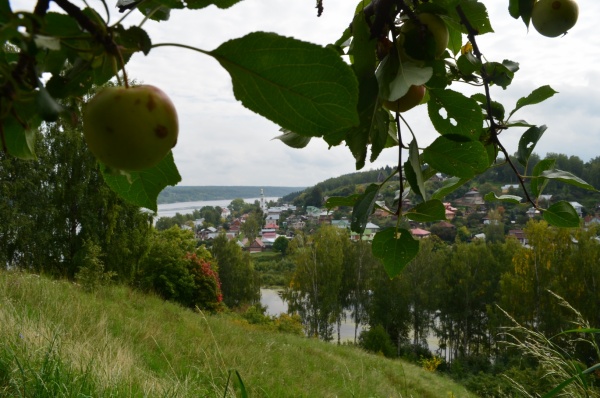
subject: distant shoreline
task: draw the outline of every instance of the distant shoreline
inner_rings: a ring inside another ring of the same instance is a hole
[[[182,202],[177,202],[165,204],[159,204],[157,209],[156,218],[165,217],[173,217],[178,213],[183,215],[188,214],[192,214],[195,210],[199,210],[203,207],[208,206],[225,208],[230,204],[233,199],[221,199],[219,200],[200,201]],[[257,200],[260,200],[259,196],[251,198],[242,198],[247,203],[253,203]],[[268,204],[269,201],[277,201],[281,197],[269,197],[265,196],[265,200]]]
[[[160,205],[175,203],[205,201],[232,200],[237,198],[246,199],[260,197],[262,191],[266,197],[282,197],[291,193],[303,191],[307,187],[290,187],[268,186],[177,186],[165,188],[159,195],[157,202]]]

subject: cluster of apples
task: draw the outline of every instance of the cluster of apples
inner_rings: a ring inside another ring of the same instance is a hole
[[[541,35],[549,37],[555,37],[563,35],[576,24],[579,11],[577,3],[573,0],[539,0],[534,3],[531,17],[531,21],[534,27]]]
[[[178,119],[175,107],[170,99],[162,90],[150,85],[142,85],[131,87],[106,87],[102,89],[88,102],[83,112],[83,131],[89,149],[97,159],[112,169],[126,171],[141,171],[157,165],[169,152],[176,145],[178,136]]]
[[[437,15],[428,13],[422,13],[417,16],[420,24],[412,20],[407,20],[402,26],[397,41],[401,61],[408,61],[418,63],[422,63],[423,61],[432,57],[437,58],[443,55],[448,45],[449,37],[449,32],[447,27],[443,20]],[[420,104],[424,97],[426,92],[425,86],[421,85],[417,86],[413,85],[409,89],[405,95],[394,101],[384,100],[382,105],[388,110],[396,112],[405,112]]]

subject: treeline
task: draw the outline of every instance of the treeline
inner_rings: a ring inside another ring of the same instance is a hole
[[[294,203],[298,205],[310,205],[321,206],[321,202],[315,204],[318,200],[322,200],[324,195],[334,196],[339,196],[348,195],[354,193],[356,185],[378,182],[377,181],[388,176],[394,171],[389,165],[382,168],[366,171],[352,173],[343,175],[338,177],[330,178],[304,190],[292,193],[282,197],[283,203]]]
[[[390,279],[379,262],[372,256],[369,243],[350,242],[343,231],[324,225],[312,237],[298,235],[290,242],[288,253],[295,266],[286,294],[290,309],[301,315],[307,334],[334,341],[342,320],[346,319],[369,328],[358,338],[366,348],[392,356],[401,355],[416,358],[428,356],[431,340],[437,341],[437,354],[446,361],[445,368],[462,376],[470,365],[472,373],[521,372],[525,379],[541,369],[541,364],[506,345],[505,327],[515,326],[504,311],[525,327],[549,337],[574,328],[574,314],[563,307],[550,291],[562,297],[581,313],[581,317],[597,328],[600,324],[600,244],[595,229],[553,229],[542,221],[531,221],[525,230],[530,245],[525,247],[513,239],[495,243],[482,242],[445,244],[436,238],[422,239],[420,253],[397,277]],[[594,346],[580,343],[564,334],[553,340],[565,349],[571,361],[578,361],[584,369],[600,360]],[[530,383],[531,391],[542,391],[550,385]]]
[[[7,156],[0,150],[0,262],[2,269],[20,270],[44,274],[77,282],[87,290],[94,290],[100,284],[115,281],[151,292],[188,307],[214,311],[247,303],[256,303],[260,297],[258,275],[249,256],[234,242],[230,242],[223,236],[215,239],[210,250],[199,246],[193,232],[183,231],[177,226],[165,226],[160,232],[152,226],[152,215],[120,199],[104,182],[95,159],[88,151],[81,132],[67,124],[53,123],[36,132],[36,147],[37,159],[28,161]],[[200,215],[210,222],[220,223],[220,209],[200,209]]]
[[[281,197],[303,189],[305,187],[253,186],[167,186],[159,195],[157,200],[158,204],[164,204],[180,202],[201,201],[219,200],[241,198],[256,198],[260,197],[262,188],[266,197]]]
[[[151,232],[151,215],[122,200],[108,188],[98,170],[96,161],[88,151],[81,132],[66,125],[50,124],[36,134],[36,160],[20,160],[0,152],[0,262],[3,266],[72,279],[86,260],[86,254],[96,246],[100,248],[102,261],[106,270],[113,272],[120,281],[130,282],[137,271],[141,260],[148,249],[148,238]]]
[[[395,171],[392,167],[387,166],[379,169],[353,173],[328,179],[302,191],[293,193],[283,197],[284,202],[294,203],[300,206],[310,205],[315,206],[321,206],[324,196],[347,196],[357,192],[357,185],[375,183],[388,176]],[[543,159],[535,153],[530,156],[527,171],[517,160],[516,156],[511,156],[511,160],[521,175],[531,175],[534,168],[541,161],[547,159],[555,159],[554,168],[572,173],[600,190],[600,156],[585,162],[577,156],[554,153],[547,153]],[[500,187],[507,184],[518,185],[518,179],[510,165],[505,162],[489,169],[469,183],[457,189],[447,196],[445,200],[453,200],[461,197],[473,186],[477,186],[480,192],[486,193],[493,191],[501,195]],[[579,201],[586,209],[594,209],[600,201],[600,193],[595,193],[573,186],[566,186],[555,181],[550,181],[544,189],[543,194],[553,195],[553,200]],[[441,187],[442,183],[427,183],[432,192]],[[390,206],[394,196],[393,189],[390,194],[385,196]],[[521,189],[517,188],[512,193],[519,195]]]

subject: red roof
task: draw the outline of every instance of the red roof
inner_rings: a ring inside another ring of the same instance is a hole
[[[411,234],[415,236],[427,236],[431,234],[431,232],[419,228],[415,228],[410,230]]]

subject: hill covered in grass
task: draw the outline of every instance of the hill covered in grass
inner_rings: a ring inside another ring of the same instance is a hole
[[[184,309],[174,304],[119,286],[103,288],[95,293],[86,293],[77,285],[28,274],[1,271],[0,276],[0,397],[24,396],[35,397],[113,396],[124,397],[243,397],[235,371],[239,373],[249,397],[472,397],[464,388],[444,377],[398,360],[390,360],[350,346],[339,346],[299,336],[262,330],[233,314],[208,315]]]

